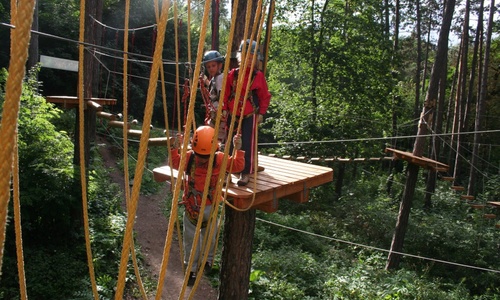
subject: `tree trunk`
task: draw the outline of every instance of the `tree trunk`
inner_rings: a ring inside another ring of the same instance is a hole
[[[251,209],[244,212],[236,211],[231,208],[227,207],[225,211],[224,229],[223,236],[223,246],[221,260],[220,283],[218,300],[229,300],[236,299],[243,300],[248,299],[249,281],[251,266],[252,247],[256,216],[256,209]]]
[[[473,59],[471,76],[469,84],[470,88],[468,97],[472,99],[472,87],[474,84],[474,76],[477,63],[478,59],[478,54],[483,32],[483,20],[484,0],[480,0],[480,5],[478,18],[478,22],[474,44],[474,54]],[[477,165],[477,157],[479,150],[479,144],[481,141],[481,136],[476,133],[474,135],[474,139],[469,177],[469,182],[467,190],[467,195],[474,195],[475,193],[476,176],[477,174],[476,170],[478,166]],[[479,95],[476,104],[475,131],[480,131],[481,129],[482,118],[484,111],[483,99],[481,99],[482,92],[481,91],[481,86],[479,86]],[[478,76],[483,76],[480,72]],[[482,85],[482,81],[480,81]]]
[[[27,64],[27,70],[31,69],[32,68],[38,63],[39,59],[39,35],[37,34],[31,34],[29,48],[29,52]],[[39,5],[39,1],[36,1],[34,11],[32,27],[31,29],[35,31],[38,31],[38,17]]]
[[[465,106],[467,86],[467,74],[469,34],[468,30],[469,26],[470,5],[470,1],[466,0],[466,8],[464,21],[462,34],[460,64],[456,99],[455,118],[455,129],[457,134],[456,139],[455,160],[453,178],[454,176],[454,185],[460,185],[461,162],[461,142],[462,138],[460,134],[465,123],[464,117],[465,115]]]
[[[448,38],[455,4],[455,0],[448,0],[446,4],[440,33],[438,43],[434,66],[433,67],[425,102],[420,118],[421,120],[413,150],[413,155],[418,156],[422,156],[425,146],[425,136],[427,133],[427,126],[432,126],[432,113],[435,107],[439,89],[439,83],[442,73],[446,71],[446,59],[448,48]],[[407,168],[407,178],[396,225],[386,266],[387,270],[398,268],[401,258],[401,252],[403,248],[404,240],[408,225],[408,221],[418,175],[419,167],[410,163]]]
[[[233,210],[232,208],[226,207],[225,214],[223,240],[221,259],[220,282],[218,299],[223,300],[239,299],[243,300],[248,299],[249,281],[252,253],[252,249],[256,212],[254,208],[243,212]],[[237,22],[235,25],[231,56],[231,68],[238,67],[236,56],[236,52],[244,36],[246,8],[248,2],[244,1],[239,3],[237,10]],[[257,5],[256,0],[247,0],[252,2],[252,7],[253,14],[250,19],[255,20],[255,12]]]
[[[212,32],[212,40],[211,44],[212,50],[216,50],[219,51],[219,29],[220,5],[219,7],[220,1],[218,0],[212,0],[212,22],[211,26]]]
[[[438,99],[437,112],[435,120],[434,132],[438,134],[442,133],[442,128],[444,112],[444,102],[446,95],[446,88],[447,76],[446,72],[442,72],[439,87],[439,95]],[[432,203],[431,198],[435,191],[437,172],[430,170],[428,176],[426,186],[426,190],[424,202],[424,208],[429,209],[432,207]],[[440,137],[433,136],[432,140],[431,151],[431,158],[437,161],[440,156],[441,144]],[[447,66],[447,61],[445,63]]]

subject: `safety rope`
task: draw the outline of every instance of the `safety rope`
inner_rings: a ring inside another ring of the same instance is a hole
[[[6,223],[8,203],[10,198],[10,182],[13,159],[13,152],[15,141],[15,134],[17,127],[17,118],[19,110],[21,92],[28,52],[28,46],[33,15],[34,1],[27,1],[17,6],[16,21],[15,20],[16,29],[12,31],[12,46],[10,50],[10,57],[16,59],[10,61],[9,70],[9,75],[6,82],[6,86],[5,99],[1,121],[0,132],[0,139],[2,142],[2,151],[0,151],[0,272],[2,266],[5,237]]]
[[[86,1],[84,0],[80,3],[79,43],[79,63],[80,69],[78,73],[78,94],[79,104],[78,108],[79,122],[79,151],[80,173],[80,177],[82,193],[83,217],[87,259],[92,289],[95,300],[99,299],[93,263],[93,257],[91,247],[89,227],[88,205],[87,188],[86,167],[85,160],[84,115],[84,71],[82,67],[84,64],[84,53],[85,49],[83,43],[85,40],[85,9]]]
[[[224,203],[237,211],[243,212],[251,209],[255,200],[257,187],[258,155],[257,147],[258,137],[258,128],[254,128],[254,133],[254,170],[254,177],[252,193],[252,199],[247,207],[243,208],[238,208],[224,198]],[[255,19],[261,20],[258,22],[254,22],[249,40],[254,41],[254,35],[257,35],[254,53],[258,52],[259,43],[265,17],[260,18],[260,14],[262,11],[262,1],[259,1],[256,12]],[[251,43],[243,43],[242,53],[246,54],[241,59],[240,66],[240,70],[244,70],[244,75],[246,72],[248,59],[251,54]],[[245,93],[243,100],[237,131],[240,132],[243,119],[243,112],[246,105],[247,98],[252,82],[249,77],[246,83]],[[235,99],[240,99],[241,89],[246,76],[238,76],[238,80],[237,85]],[[247,3],[247,11],[245,29],[245,36],[248,31],[251,8],[249,3]],[[249,75],[253,74],[255,65],[257,61],[258,55],[253,55],[252,58]],[[232,115],[235,116],[238,105],[234,105]],[[232,125],[228,132],[232,132]],[[232,120],[232,123],[236,120]],[[256,123],[254,126],[258,126]],[[227,192],[228,187],[226,187]],[[245,48],[249,47],[249,49]],[[232,169],[231,165],[230,169]]]
[[[124,46],[123,63],[123,116],[124,124],[122,133],[123,135],[123,146],[124,180],[125,198],[127,210],[129,210],[130,204],[130,186],[129,184],[130,180],[128,154],[128,125],[127,127],[128,119],[128,92],[129,88],[128,81],[128,73],[129,31],[130,5],[130,0],[126,0],[125,3]],[[133,265],[138,287],[144,300],[148,298],[142,280],[135,250],[135,244],[134,239],[132,239],[130,248]],[[135,31],[133,31],[132,42],[132,46],[134,45]]]
[[[27,300],[27,291],[25,275],[24,262],[23,246],[22,239],[21,214],[20,193],[19,170],[19,159],[18,146],[17,135],[14,148],[14,162],[12,178],[13,180],[13,205],[15,230],[16,248],[17,264],[19,280],[18,280],[20,288],[20,295],[22,300]]]
[[[115,299],[122,299],[125,283],[125,279],[127,268],[127,264],[129,252],[133,235],[133,227],[135,219],[141,184],[141,180],[144,170],[145,161],[147,154],[151,120],[156,92],[158,75],[161,63],[162,49],[164,44],[168,10],[168,3],[163,5],[158,28],[158,38],[153,58],[153,64],[151,70],[151,79],[148,87],[147,96],[142,129],[142,133],[140,140],[137,163],[135,171],[135,178],[132,190],[130,207],[127,219],[120,263]]]

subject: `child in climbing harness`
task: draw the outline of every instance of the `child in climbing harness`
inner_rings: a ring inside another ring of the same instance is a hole
[[[204,87],[206,90],[202,92],[202,96],[209,99],[204,99],[207,107],[208,114],[206,124],[212,127],[215,126],[217,110],[218,110],[220,93],[222,88],[223,76],[222,72],[224,60],[224,57],[217,51],[212,50],[205,52],[203,58],[203,65],[208,76],[203,72],[200,77]],[[226,129],[226,119],[224,116],[219,123],[218,139],[220,143],[224,144],[227,136]]]
[[[253,174],[254,170],[256,147],[256,133],[259,124],[263,122],[263,117],[266,113],[270,102],[271,97],[264,74],[258,69],[258,65],[261,55],[256,42],[249,39],[241,42],[237,55],[237,57],[240,67],[245,67],[245,71],[238,68],[233,69],[229,72],[226,82],[223,104],[223,115],[228,115],[227,125],[232,123],[231,119],[235,118],[237,123],[242,118],[241,132],[242,138],[242,148],[245,152],[245,167],[241,174],[237,184],[241,186],[248,184],[249,180],[249,174]],[[239,99],[235,101],[239,72],[244,76]],[[236,102],[238,107],[235,116],[231,116]],[[254,55],[258,55],[255,60],[255,65],[252,69],[252,63],[254,60]],[[251,80],[248,92],[246,91],[248,80]],[[233,127],[236,129],[238,123]],[[245,101],[245,107],[242,106]]]
[[[185,207],[183,221],[184,265],[188,265],[191,252],[196,232],[196,228],[199,216],[203,218],[203,221],[199,239],[191,267],[189,275],[188,285],[190,286],[194,284],[199,266],[198,265],[203,253],[200,251],[205,235],[209,235],[210,229],[207,227],[208,223],[212,226],[217,226],[216,222],[209,222],[212,209],[216,209],[220,199],[215,199],[217,183],[220,173],[228,171],[237,173],[244,169],[245,161],[245,153],[241,150],[242,141],[240,135],[235,135],[233,139],[233,146],[236,150],[235,155],[228,158],[227,164],[227,168],[233,167],[231,170],[222,170],[221,166],[224,156],[224,152],[216,151],[214,158],[211,175],[207,174],[208,168],[208,164],[213,143],[217,143],[215,136],[215,130],[209,126],[200,126],[194,133],[192,140],[192,149],[186,152],[186,160],[184,180],[184,190],[182,198],[182,203]],[[179,169],[181,157],[179,153],[179,146],[182,142],[182,135],[179,134],[170,153],[172,160],[172,168]],[[210,272],[213,263],[215,243],[215,233],[209,242],[209,251],[207,261],[204,268],[205,272]],[[211,176],[210,181],[209,188],[204,211],[200,212],[202,201],[205,181],[207,176]]]

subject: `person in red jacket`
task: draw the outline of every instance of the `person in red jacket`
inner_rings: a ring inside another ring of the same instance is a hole
[[[185,206],[183,222],[184,265],[188,264],[196,231],[197,222],[199,217],[203,218],[199,241],[190,271],[188,282],[189,286],[193,285],[196,279],[199,261],[202,256],[200,249],[205,235],[210,233],[207,230],[207,223],[211,214],[212,208],[216,208],[220,200],[215,198],[218,179],[221,172],[225,174],[226,170],[221,169],[224,153],[219,151],[215,151],[209,188],[204,211],[200,212],[204,190],[212,144],[217,142],[214,128],[205,125],[196,129],[191,142],[192,146],[192,150],[187,151],[184,181],[184,190],[181,203]],[[236,150],[235,156],[229,158],[227,164],[227,169],[232,165],[231,171],[238,174],[244,168],[245,162],[245,155],[244,151],[240,150],[242,142],[240,135],[235,135],[233,139],[233,146]],[[170,153],[172,160],[172,169],[179,169],[181,157],[179,153],[179,146],[182,141],[182,135],[179,134]],[[216,236],[213,235],[207,260],[205,267],[205,272],[210,272],[213,262]],[[212,222],[213,226],[216,226],[216,222]]]
[[[242,148],[245,152],[245,167],[241,174],[237,184],[243,186],[247,184],[249,180],[249,174],[253,173],[256,147],[257,142],[255,138],[258,125],[263,122],[263,117],[266,113],[270,102],[271,97],[264,74],[257,68],[260,55],[256,41],[247,40],[241,42],[237,56],[240,67],[242,63],[241,59],[246,57],[245,70],[238,68],[233,69],[228,73],[228,77],[226,81],[225,92],[223,102],[223,115],[228,117],[227,124],[231,124],[231,118],[235,117],[237,121],[242,118],[241,132],[242,138]],[[240,98],[235,101],[238,76],[244,76]],[[251,75],[250,73],[254,55],[259,55],[255,60],[255,64]],[[239,105],[234,116],[231,115],[235,104]],[[248,80],[251,80],[249,91],[246,91]],[[245,104],[242,108],[245,94],[247,98]],[[249,52],[249,56],[245,54]],[[234,128],[237,128],[237,123]]]

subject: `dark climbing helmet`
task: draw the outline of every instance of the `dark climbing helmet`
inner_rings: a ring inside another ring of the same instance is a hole
[[[256,41],[255,41],[248,39],[246,41],[242,41],[240,44],[238,52],[242,52],[243,50],[244,45],[246,44],[246,48],[247,52],[250,46],[250,50],[251,54],[255,54],[255,49],[257,45]],[[260,55],[260,51],[261,50],[257,49],[257,54]]]
[[[206,51],[203,57],[203,63],[206,63],[211,61],[224,62],[224,58],[218,51],[214,50]]]

